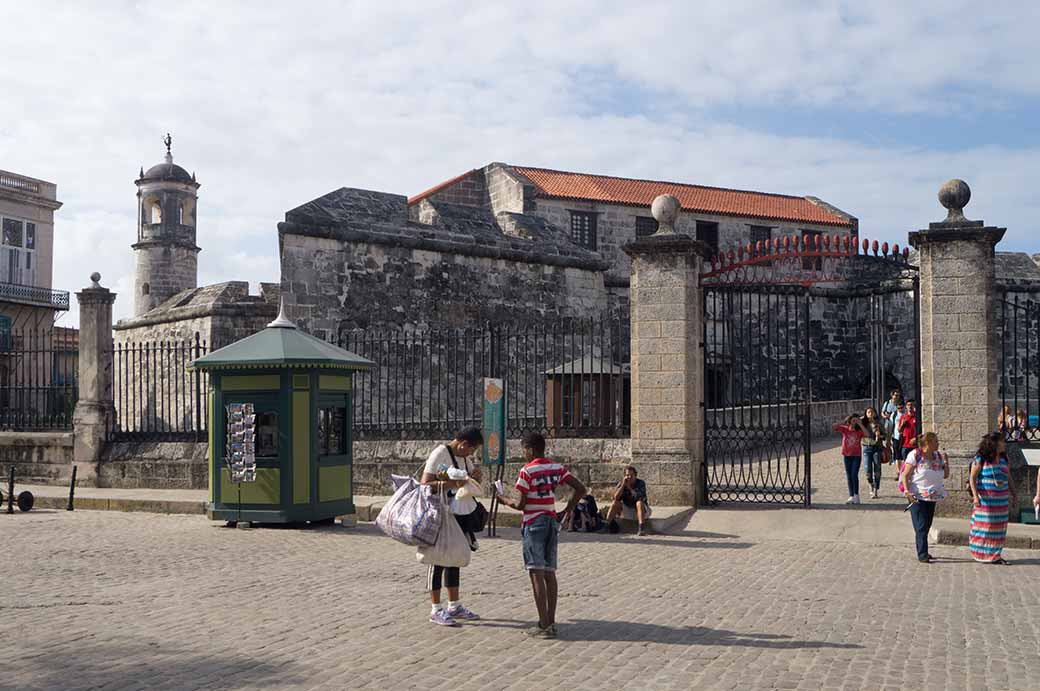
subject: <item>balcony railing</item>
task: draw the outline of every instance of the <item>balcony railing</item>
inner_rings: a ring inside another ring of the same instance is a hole
[[[0,301],[6,301],[37,306],[49,307],[58,310],[68,310],[70,302],[69,292],[39,287],[8,283],[0,283]]]
[[[0,174],[0,187],[5,187],[38,194],[40,191],[39,183],[34,181],[12,176],[7,174]]]

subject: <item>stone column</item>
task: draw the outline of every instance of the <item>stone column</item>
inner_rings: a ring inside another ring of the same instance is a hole
[[[654,504],[698,506],[703,501],[702,482],[704,446],[703,393],[704,388],[703,301],[699,278],[703,259],[709,252],[707,245],[673,229],[681,207],[672,195],[661,195],[654,200],[651,210],[660,227],[655,234],[627,245],[624,250],[631,258],[631,393],[632,397],[631,428],[632,462],[651,488]]]
[[[91,274],[91,285],[76,294],[80,307],[78,378],[79,398],[73,414],[74,434],[74,462],[77,468],[77,482],[96,486],[98,465],[108,429],[114,420],[112,308],[116,295],[99,284],[100,273]]]
[[[952,500],[940,503],[941,513],[963,514],[971,500],[963,490],[968,465],[983,435],[992,430],[1000,408],[999,383],[999,298],[995,285],[995,247],[1007,230],[966,219],[962,213],[972,194],[967,184],[955,179],[944,184],[938,194],[940,203],[949,210],[946,220],[909,234],[909,242],[920,252],[920,303],[921,409],[924,430],[937,432],[942,448],[950,455]]]

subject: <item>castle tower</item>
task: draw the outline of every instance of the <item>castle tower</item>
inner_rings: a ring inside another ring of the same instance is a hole
[[[197,287],[197,255],[200,249],[196,244],[197,190],[200,186],[193,175],[174,163],[171,151],[171,138],[168,133],[164,140],[167,149],[164,162],[142,171],[135,183],[138,188],[138,230],[136,243],[132,245],[136,259],[134,295],[134,317],[139,316],[159,305],[178,292]]]

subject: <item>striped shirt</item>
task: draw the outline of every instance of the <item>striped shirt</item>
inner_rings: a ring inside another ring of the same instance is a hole
[[[562,465],[548,458],[535,458],[521,469],[515,487],[526,499],[523,515],[523,524],[527,525],[540,515],[547,514],[555,518],[555,492],[558,486],[565,483],[574,476]]]

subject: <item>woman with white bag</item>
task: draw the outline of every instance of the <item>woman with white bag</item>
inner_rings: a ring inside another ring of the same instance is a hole
[[[480,617],[463,606],[459,596],[460,568],[468,564],[472,547],[456,520],[443,520],[436,544],[430,548],[420,547],[417,556],[421,563],[429,564],[428,585],[432,607],[430,622],[441,626],[457,626],[459,620],[476,620]],[[468,459],[483,445],[483,436],[479,428],[469,427],[457,433],[452,441],[438,446],[431,453],[424,468],[421,483],[444,496],[450,513],[456,516],[469,515],[477,509],[476,499],[468,492],[462,497],[458,497],[459,490],[472,481],[480,482],[481,472],[479,464],[471,464]],[[447,609],[441,603],[441,587],[447,587],[449,600]]]

